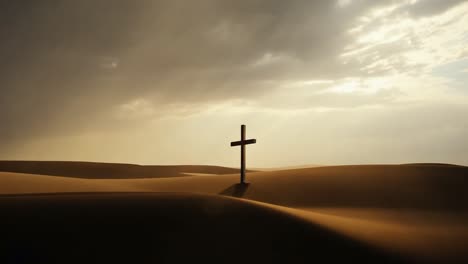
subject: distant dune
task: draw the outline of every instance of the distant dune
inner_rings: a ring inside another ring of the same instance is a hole
[[[235,174],[216,176],[195,176],[175,177],[165,176],[165,167],[150,166],[155,171],[160,168],[160,172],[153,172],[161,178],[103,180],[99,175],[96,180],[74,179],[66,177],[54,177],[24,174],[0,173],[0,193],[23,193],[74,192],[128,191],[161,192],[186,192],[230,195],[279,205],[299,207],[358,207],[438,209],[468,210],[468,167],[460,166],[432,165],[413,165],[359,165],[322,167],[288,170],[261,172],[252,172],[247,174],[247,181],[251,184],[246,187],[237,185],[239,176]],[[188,166],[173,166],[173,171],[184,171]]]
[[[105,163],[87,162],[54,161],[0,161],[0,172],[11,172],[46,175],[69,177],[93,179],[118,179],[149,178],[176,177],[185,176],[185,173],[214,174],[227,174],[239,172],[237,169],[218,166],[198,165],[166,165],[150,166],[130,164]]]
[[[443,166],[456,167],[465,167],[463,166],[454,164],[440,163],[405,163],[407,164],[402,164],[400,165],[411,166],[432,166],[439,167]]]
[[[382,256],[391,263],[404,261],[462,263],[468,260],[468,207],[468,167],[445,164],[406,164],[402,165],[368,165],[334,166],[271,171],[251,172],[247,174],[248,185],[240,185],[237,170],[233,169],[236,174],[218,175],[206,175],[206,171],[228,172],[228,168],[205,166],[170,166],[171,170],[164,166],[148,166],[157,177],[139,177],[132,174],[126,179],[121,171],[117,180],[95,175],[90,179],[70,177],[68,169],[59,172],[67,172],[62,176],[35,175],[20,173],[0,172],[0,207],[1,212],[13,211],[0,224],[21,219],[46,219],[56,217],[79,227],[79,221],[95,216],[108,223],[120,232],[134,228],[143,236],[144,245],[164,245],[150,239],[160,239],[170,241],[167,250],[171,255],[179,249],[199,257],[204,255],[209,248],[216,248],[220,258],[226,257],[228,250],[251,252],[257,262],[267,262],[286,263],[288,256],[294,262],[310,263],[314,260],[326,260],[326,255],[332,260],[364,261],[367,257],[374,262],[384,263]],[[55,226],[42,221],[36,229],[55,230]],[[84,210],[86,217],[73,220],[75,214],[72,208],[80,208],[76,213]],[[89,226],[89,230],[99,229],[96,225],[86,222],[80,233]],[[33,208],[40,208],[53,214],[47,217]],[[160,230],[169,218],[171,223],[166,230]],[[206,237],[207,241],[196,239],[192,236]],[[174,177],[175,171],[186,176],[182,177]],[[204,174],[188,176],[182,172]],[[73,167],[82,164],[86,167],[89,163],[74,163]],[[237,207],[237,201],[248,204]],[[293,244],[290,248],[285,244],[286,240]],[[176,231],[178,222],[183,231]],[[36,167],[46,168],[47,162]],[[118,169],[122,171],[121,166],[133,166],[117,164]],[[226,220],[226,215],[238,220]],[[238,259],[238,255],[230,255],[232,259]],[[219,262],[230,262],[228,258]],[[49,163],[54,166],[62,163]],[[233,197],[226,200],[223,196]],[[105,168],[113,164],[104,164]],[[82,236],[71,231],[73,235]],[[161,193],[155,196],[150,193]]]

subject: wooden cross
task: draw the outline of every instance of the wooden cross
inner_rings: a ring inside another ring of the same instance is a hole
[[[245,125],[241,125],[241,139],[242,140],[238,141],[231,142],[231,147],[236,146],[241,146],[241,157],[240,182],[241,184],[245,184],[245,172],[246,168],[245,163],[245,156],[246,158],[245,151],[245,145],[251,144],[255,144],[256,143],[256,139],[250,139],[246,140],[245,137],[246,126]]]

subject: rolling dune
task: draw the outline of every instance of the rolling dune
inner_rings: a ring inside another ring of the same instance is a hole
[[[213,210],[221,214],[228,213],[235,218],[249,218],[252,212],[266,210],[272,214],[259,216],[264,224],[270,225],[268,233],[277,230],[294,242],[298,235],[289,229],[311,228],[316,231],[307,233],[300,244],[315,245],[305,248],[297,244],[281,253],[282,257],[267,258],[262,261],[260,255],[264,256],[273,246],[266,246],[258,252],[256,261],[283,263],[288,255],[295,262],[310,262],[316,258],[322,260],[335,257],[333,252],[341,252],[343,259],[355,257],[356,261],[369,257],[396,263],[404,261],[462,263],[468,260],[468,247],[464,244],[468,239],[468,195],[465,190],[468,186],[468,167],[440,164],[407,164],[403,165],[367,165],[322,167],[274,171],[252,172],[247,175],[248,186],[237,184],[239,176],[235,174],[227,175],[168,177],[137,179],[106,179],[105,175],[92,179],[24,174],[4,172],[0,173],[0,204],[2,212],[6,209],[13,211],[16,206],[32,210],[42,203],[60,204],[47,207],[50,212],[60,211],[68,204],[86,210],[95,201],[103,206],[117,207],[136,195],[139,202],[132,203],[139,208],[137,204],[158,204],[152,210],[157,210],[161,213],[149,216],[157,226],[159,217],[170,217],[180,222],[205,220],[211,216],[204,215],[182,216],[178,210]],[[246,243],[246,247],[254,247],[259,243],[263,245],[273,238],[257,232],[260,222],[242,223],[242,231],[246,237],[242,240],[238,234],[230,234],[232,241],[228,242],[222,237],[216,238],[234,251],[243,250],[228,243]],[[204,205],[193,205],[189,200],[201,198],[204,204],[210,202],[222,204],[214,209],[201,209]],[[131,211],[137,217],[142,217],[142,208],[134,210],[124,207],[122,213]],[[252,209],[233,209],[230,204],[239,202]],[[210,237],[223,228],[223,220],[219,222],[216,231],[206,231]],[[195,241],[194,252],[203,251],[201,244],[206,242]],[[283,224],[283,217],[294,219],[294,224]],[[340,242],[326,242],[329,235],[331,240],[347,241],[341,246]],[[332,232],[324,236],[315,236],[316,232]],[[89,215],[98,214],[98,209],[89,209]],[[178,233],[173,239],[183,239],[183,233]],[[18,219],[19,215],[11,212],[12,219]],[[67,219],[76,226],[79,220]],[[352,245],[359,245],[355,255],[351,254],[355,250]],[[102,217],[114,222],[114,216]],[[161,212],[161,203],[168,203]],[[53,231],[53,225],[45,228]],[[308,251],[320,252],[314,255]],[[128,215],[121,219],[129,220]],[[185,243],[183,249],[188,250]],[[325,242],[324,248],[319,247]]]
[[[97,179],[117,179],[148,178],[175,177],[185,176],[186,173],[203,174],[226,174],[238,172],[236,169],[218,166],[198,165],[155,165],[151,166],[147,165],[123,164],[111,163],[83,162],[56,161],[0,161],[0,171],[5,172],[10,172],[70,177],[76,178]]]

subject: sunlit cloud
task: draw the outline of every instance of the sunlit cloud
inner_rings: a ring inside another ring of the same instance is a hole
[[[336,3],[339,8],[344,8],[352,3],[352,0],[338,0],[337,3]]]
[[[419,18],[412,17],[404,11],[409,3],[402,3],[374,11],[365,19],[360,19],[357,25],[349,30],[349,34],[354,35],[356,39],[354,43],[347,46],[341,56],[345,62],[354,61],[362,65],[361,70],[371,74],[379,68],[383,71],[427,71],[438,65],[462,58],[466,56],[468,40],[464,37],[468,34],[468,30],[465,26],[468,22],[468,4],[461,5],[446,12],[435,16]]]

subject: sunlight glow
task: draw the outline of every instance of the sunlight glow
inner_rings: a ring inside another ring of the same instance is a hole
[[[359,80],[353,80],[346,82],[332,87],[332,88],[328,89],[332,92],[339,93],[350,93],[354,92],[358,90],[360,86],[360,83],[357,81]]]

